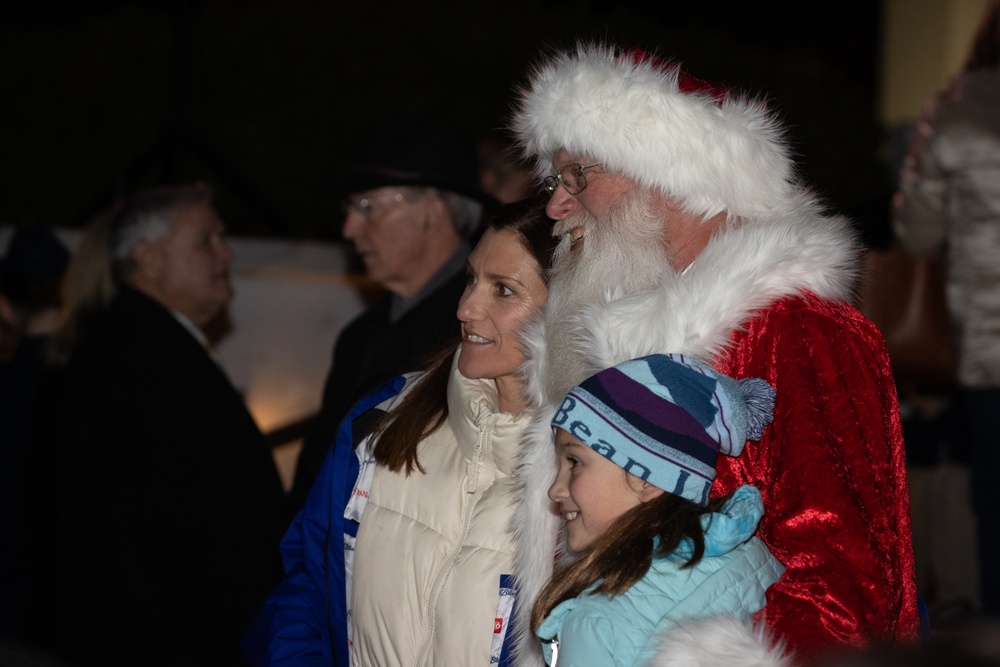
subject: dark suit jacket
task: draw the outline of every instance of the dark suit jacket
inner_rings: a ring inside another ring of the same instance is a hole
[[[271,454],[237,391],[199,342],[160,303],[126,288],[81,341],[63,373],[43,388],[33,443],[32,485],[41,502],[37,520],[46,539],[38,546],[40,577],[36,598],[41,642],[73,665],[242,664],[237,642],[258,607],[282,576],[278,545],[289,519],[288,505]]]
[[[467,281],[465,267],[461,268],[439,288],[422,300],[396,322],[390,322],[389,313],[390,301],[388,297],[352,321],[341,333],[334,348],[332,366],[325,385],[322,407],[316,421],[304,441],[297,465],[292,495],[297,507],[302,505],[336,433],[339,423],[358,399],[385,381],[401,373],[418,369],[429,356],[451,341],[457,342],[460,331],[456,310]]]

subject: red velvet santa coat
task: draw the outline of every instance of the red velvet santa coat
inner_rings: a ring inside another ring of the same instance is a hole
[[[918,616],[904,455],[896,394],[883,341],[877,330],[849,302],[856,273],[858,246],[846,220],[824,215],[810,195],[804,192],[792,207],[770,216],[736,221],[715,235],[700,257],[683,273],[666,272],[661,286],[647,292],[626,295],[612,291],[559,327],[593,372],[654,351],[695,355],[733,377],[763,377],[777,389],[775,419],[760,442],[750,442],[738,460],[721,456],[713,493],[721,495],[746,482],[760,488],[766,509],[758,534],[787,569],[781,580],[768,590],[768,604],[762,613],[771,631],[801,657],[841,644],[862,645],[874,640],[909,641],[918,637]],[[546,367],[545,325],[539,322],[524,335],[531,357],[526,369],[529,391],[541,407],[525,444],[519,472],[524,495],[515,526],[520,538],[514,569],[520,583],[518,618],[519,665],[539,665],[532,639],[523,635],[532,601],[552,572],[552,552],[538,545],[559,544],[561,523],[545,495],[556,471],[549,422],[559,399],[545,394]]]
[[[870,637],[915,639],[918,623],[905,467],[896,395],[882,339],[876,328],[847,303],[823,301],[812,295],[782,299],[734,335],[732,349],[714,364],[718,370],[735,377],[762,377],[777,389],[774,424],[759,442],[749,442],[740,458],[719,457],[713,495],[724,495],[742,484],[752,484],[761,490],[766,510],[758,531],[774,555],[788,568],[781,580],[767,591],[766,619],[769,626],[801,653],[828,647],[831,643],[860,644]]]

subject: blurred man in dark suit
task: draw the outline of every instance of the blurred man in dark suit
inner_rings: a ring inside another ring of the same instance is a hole
[[[72,665],[242,665],[237,640],[256,609],[282,575],[278,544],[289,517],[286,498],[268,448],[242,400],[212,356],[203,329],[234,296],[228,274],[233,255],[207,189],[198,185],[144,191],[127,202],[112,226],[110,254],[119,294],[80,338],[66,365],[45,389],[38,414],[32,479],[39,503],[37,630],[41,644]]]

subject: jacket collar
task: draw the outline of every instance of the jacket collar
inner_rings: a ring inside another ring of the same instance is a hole
[[[488,431],[484,445],[490,449],[481,453],[492,457],[493,462],[502,473],[509,476],[513,475],[521,431],[530,423],[532,411],[527,409],[516,415],[499,412],[496,387],[493,380],[465,378],[458,369],[457,364],[461,352],[460,347],[453,357],[451,375],[448,385],[448,421],[463,456],[468,460],[476,460],[476,448],[481,442],[480,431]]]

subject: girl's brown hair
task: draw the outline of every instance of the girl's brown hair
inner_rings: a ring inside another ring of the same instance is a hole
[[[559,603],[578,596],[595,582],[600,582],[593,592],[613,597],[626,591],[646,574],[654,557],[665,556],[675,551],[685,538],[689,539],[693,547],[692,554],[682,567],[691,567],[702,559],[705,547],[704,532],[701,522],[702,516],[718,510],[733,494],[711,501],[706,507],[670,493],[664,493],[657,498],[640,504],[627,512],[602,535],[588,552],[578,560],[558,569],[536,599],[531,614],[531,626],[534,631]]]
[[[456,338],[450,341],[424,364],[425,373],[421,379],[397,406],[386,414],[378,423],[371,437],[377,439],[373,454],[376,462],[394,472],[404,470],[407,476],[415,469],[423,471],[417,457],[417,450],[421,441],[440,427],[448,417],[447,390],[453,356],[461,339]],[[522,245],[534,258],[544,281],[548,285],[548,269],[558,240],[551,235],[552,221],[545,216],[545,201],[541,199],[529,199],[503,206],[490,218],[486,229],[516,232]]]

